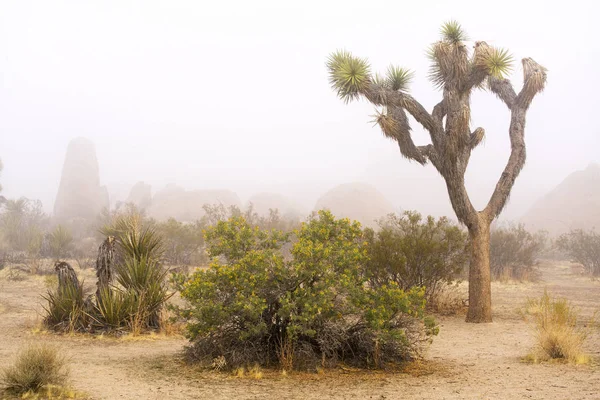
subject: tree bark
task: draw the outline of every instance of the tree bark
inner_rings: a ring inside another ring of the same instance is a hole
[[[466,322],[479,323],[485,323],[492,322],[491,307],[491,282],[490,259],[490,220],[479,213],[477,224],[469,227],[469,232],[471,244],[471,257],[469,271],[469,305],[466,320]]]

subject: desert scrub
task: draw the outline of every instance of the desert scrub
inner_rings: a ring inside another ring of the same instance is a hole
[[[2,371],[1,382],[6,392],[10,394],[19,395],[23,395],[29,392],[34,393],[40,392],[51,385],[60,387],[66,383],[69,374],[64,357],[60,355],[57,349],[43,344],[37,344],[35,345],[29,345],[20,351],[13,365]]]
[[[541,299],[532,299],[528,301],[526,313],[531,316],[535,334],[535,346],[532,352],[525,359],[534,362],[556,360],[574,363],[584,363],[588,361],[588,357],[583,353],[583,346],[589,332],[587,327],[577,325],[578,314],[575,308],[564,298],[553,298],[545,291]]]
[[[188,278],[180,275],[178,285],[186,305],[176,310],[187,322],[187,334],[192,343],[187,352],[190,359],[209,367],[218,359],[220,368],[234,369],[253,365],[291,369],[312,369],[334,365],[339,362],[366,367],[381,368],[391,363],[418,357],[423,346],[438,331],[435,322],[425,316],[425,290],[419,287],[404,291],[394,282],[376,287],[370,286],[364,269],[367,258],[365,238],[359,224],[345,219],[335,219],[331,213],[323,211],[293,233],[294,239],[276,230],[263,230],[251,225],[242,217],[234,217],[207,230],[206,236],[212,263],[208,270],[200,270]],[[281,248],[285,246],[291,247],[288,256]]]

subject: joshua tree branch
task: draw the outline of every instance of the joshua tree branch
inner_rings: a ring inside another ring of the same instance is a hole
[[[507,203],[511,190],[517,177],[525,164],[526,156],[526,150],[524,136],[524,132],[527,110],[536,94],[544,90],[546,79],[546,69],[531,59],[523,59],[524,83],[522,90],[517,96],[507,80],[490,80],[490,88],[511,108],[511,121],[509,129],[509,134],[511,145],[511,155],[484,212],[490,221],[498,216]]]
[[[364,90],[363,95],[372,103],[376,105],[388,106],[389,107],[394,106],[399,107],[405,110],[414,117],[416,121],[420,123],[430,134],[431,139],[434,144],[438,143],[439,133],[439,129],[432,116],[420,103],[409,94],[389,89],[377,84],[372,83]]]
[[[493,77],[489,77],[488,82],[490,90],[495,94],[506,104],[509,109],[511,109],[515,100],[517,96],[512,86],[512,85],[508,79],[498,79]]]

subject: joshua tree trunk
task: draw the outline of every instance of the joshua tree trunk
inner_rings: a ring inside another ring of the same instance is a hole
[[[471,240],[471,260],[469,274],[469,310],[467,316],[467,322],[491,322],[491,292],[489,254],[490,226],[493,220],[498,217],[506,204],[515,181],[524,165],[526,156],[524,136],[526,113],[535,95],[543,90],[546,82],[546,69],[529,58],[522,59],[524,84],[518,95],[509,80],[502,77],[511,67],[512,57],[504,50],[493,48],[484,42],[476,42],[471,55],[464,44],[466,37],[457,22],[449,22],[442,27],[443,39],[431,46],[430,53],[432,64],[430,78],[437,87],[443,90],[443,98],[430,113],[415,99],[406,92],[411,73],[401,68],[391,66],[385,78],[371,75],[367,60],[357,58],[344,51],[333,53],[328,62],[331,84],[341,98],[349,101],[363,96],[379,108],[376,119],[385,136],[397,142],[401,155],[420,164],[431,163],[445,180],[451,204],[459,221],[467,227]],[[477,211],[471,202],[465,187],[464,177],[472,152],[481,142],[485,135],[484,129],[479,127],[471,131],[470,98],[473,90],[485,85],[505,103],[511,112],[509,134],[511,145],[511,153],[507,164],[485,209]],[[429,133],[431,144],[417,147],[413,142],[407,112]]]
[[[467,317],[467,321],[472,322],[492,322],[491,307],[491,274],[489,261],[490,247],[490,225],[485,218],[480,218],[480,222],[474,227],[469,229],[469,233],[471,244],[471,256],[469,270],[469,307]]]

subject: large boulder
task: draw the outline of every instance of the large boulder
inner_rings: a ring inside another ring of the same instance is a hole
[[[600,229],[600,165],[592,164],[587,169],[572,173],[555,188],[537,201],[529,211],[523,216],[521,220],[529,230],[546,230],[552,235],[557,235],[567,232],[572,229]]]
[[[377,227],[376,221],[385,216],[396,211],[395,207],[373,186],[363,183],[350,183],[340,185],[330,190],[317,200],[314,210],[328,209],[337,217],[341,218],[344,217],[359,221],[362,225],[369,227]]]
[[[201,218],[205,213],[203,207],[206,204],[222,204],[227,207],[232,206],[241,207],[241,202],[238,196],[234,192],[227,190],[198,190],[188,191],[175,185],[168,185],[162,190],[157,192],[152,199],[152,203],[147,209],[148,216],[156,219],[162,221],[173,218],[183,222],[192,222]]]
[[[98,216],[102,209],[109,206],[108,193],[106,187],[100,186],[99,167],[94,144],[89,140],[81,137],[72,140],[68,146],[62,172],[60,184],[54,206],[54,217],[59,222],[66,222],[76,219],[92,220]]]
[[[149,207],[152,201],[151,189],[151,185],[147,184],[143,182],[138,182],[132,187],[126,200],[126,203],[130,204],[134,204],[138,209],[143,210]]]

